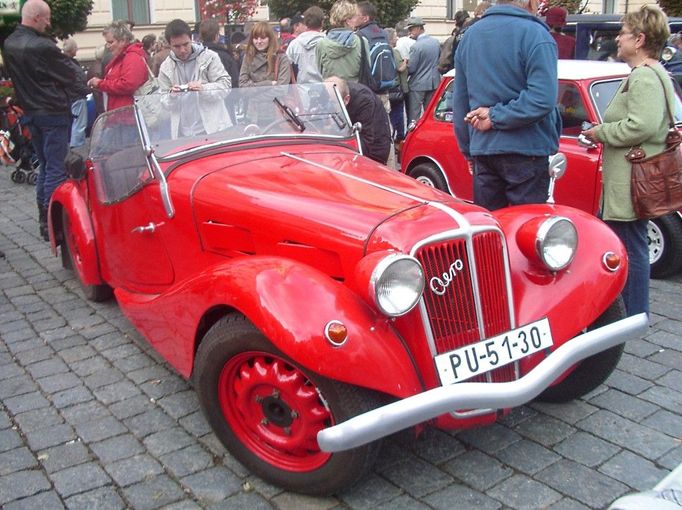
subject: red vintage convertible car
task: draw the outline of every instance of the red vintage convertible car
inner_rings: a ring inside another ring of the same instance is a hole
[[[424,185],[361,156],[357,149],[358,126],[352,125],[338,93],[323,83],[146,96],[134,105],[104,114],[94,126],[89,157],[69,160],[69,179],[55,191],[48,213],[53,250],[77,275],[86,296],[100,301],[114,294],[123,312],[157,351],[185,377],[192,378],[204,412],[215,433],[238,460],[267,481],[297,491],[320,494],[340,491],[361,478],[372,465],[381,437],[424,422],[447,430],[490,423],[513,407],[537,398],[558,402],[579,397],[605,381],[619,360],[623,341],[646,332],[646,315],[625,318],[620,295],[628,270],[623,246],[605,225],[591,215],[570,207],[546,204],[489,212]]]
[[[562,115],[563,127],[559,150],[567,156],[568,168],[565,176],[557,182],[556,199],[558,203],[572,206],[593,214],[598,214],[601,189],[601,146],[585,147],[578,142],[582,122],[598,123],[602,121],[603,113],[622,80],[631,71],[626,64],[605,62],[560,60],[558,67],[559,86],[558,103]],[[466,200],[473,198],[472,178],[466,161],[458,149],[452,123],[453,117],[451,96],[455,71],[451,71],[443,80],[423,115],[406,139],[402,149],[401,160],[402,171],[424,183]],[[682,213],[679,211],[649,222],[649,251],[652,277],[664,277],[682,270]],[[678,99],[675,115],[678,126],[682,124],[682,104]]]

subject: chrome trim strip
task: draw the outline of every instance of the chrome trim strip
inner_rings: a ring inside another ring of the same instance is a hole
[[[564,343],[530,372],[522,378],[512,382],[500,383],[461,383],[432,389],[370,411],[318,432],[317,438],[321,450],[329,452],[343,451],[360,446],[457,409],[506,408],[519,406],[535,398],[575,363],[609,348],[646,333],[648,326],[647,314],[642,313],[582,334]]]

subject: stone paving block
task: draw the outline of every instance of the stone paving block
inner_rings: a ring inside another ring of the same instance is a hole
[[[61,410],[61,414],[66,421],[74,425],[84,422],[87,422],[111,416],[111,414],[107,408],[102,404],[94,400],[90,400],[90,401],[74,405]]]
[[[404,494],[388,502],[379,505],[373,508],[377,510],[430,510],[432,507],[420,502],[408,495]]]
[[[547,508],[549,510],[590,510],[586,506],[572,499],[568,498],[563,498],[563,499]]]
[[[125,373],[132,372],[140,369],[149,367],[157,362],[154,362],[148,355],[141,353],[120,359],[116,359],[113,363],[114,366]]]
[[[21,353],[30,351],[44,347],[44,343],[39,339],[34,336],[25,340],[14,342],[16,343],[8,343],[7,345],[8,351],[12,353],[15,356]]]
[[[25,470],[9,474],[0,478],[0,507],[12,501],[34,495],[40,492],[48,490],[51,488],[49,481],[41,471],[37,470]]]
[[[492,454],[507,447],[512,444],[522,439],[519,434],[506,427],[496,423],[494,423],[488,426],[479,428],[468,429],[457,433],[455,437],[464,443],[470,445],[487,453]]]
[[[179,424],[188,432],[195,437],[201,437],[211,432],[211,428],[201,411],[197,411],[178,420]]]
[[[79,376],[84,377],[95,374],[102,371],[111,370],[111,365],[107,360],[98,355],[97,356],[72,363],[70,365],[72,370]],[[110,383],[115,381],[109,381]],[[106,385],[106,382],[102,383]]]
[[[641,422],[642,424],[653,429],[660,431],[673,437],[676,437],[682,439],[682,416],[670,412],[665,410],[660,410]]]
[[[574,498],[592,508],[604,508],[616,499],[628,491],[627,486],[622,483],[579,464],[568,460],[562,460],[535,475],[535,479],[545,483],[562,494],[569,494]]]
[[[146,395],[138,395],[113,404],[109,406],[109,409],[113,415],[122,420],[142,413],[156,408],[156,404],[152,403]]]
[[[217,466],[186,477],[180,480],[181,483],[185,488],[190,489],[202,504],[219,502],[234,494],[238,493],[241,489],[241,480],[227,469],[221,466]]]
[[[163,510],[199,510],[202,508],[196,503],[190,500],[183,500],[163,507]],[[220,503],[215,505],[210,505],[216,507],[216,509],[220,508]]]
[[[466,483],[477,490],[484,491],[512,475],[513,473],[512,469],[504,465],[494,458],[489,456],[482,452],[474,450],[466,453],[450,461],[443,466],[445,470],[460,480]]]
[[[85,492],[112,483],[109,477],[99,465],[93,462],[90,462],[67,468],[51,474],[51,478],[57,490],[64,499],[74,494]]]
[[[44,345],[39,345],[39,346],[31,349],[15,352],[15,358],[23,367],[37,362],[46,360],[54,356],[54,352],[52,348]]]
[[[59,424],[33,430],[25,433],[28,444],[31,449],[35,451],[44,449],[64,443],[76,439],[75,433],[72,427],[66,424]]]
[[[67,373],[62,373],[45,377],[37,380],[38,384],[45,393],[50,394],[54,393],[80,385],[81,381],[74,373],[69,372]]]
[[[109,367],[91,374],[83,378],[85,385],[92,389],[95,389],[101,387],[106,386],[124,379],[123,373],[117,369]]]
[[[21,368],[15,365],[16,368],[13,377],[0,381],[0,398],[2,398],[4,402],[7,398],[24,395],[35,392],[37,388],[36,384],[27,376]],[[3,371],[6,367],[1,367]]]
[[[622,370],[651,381],[655,381],[669,371],[671,371],[669,367],[627,354],[623,354],[618,366]]]
[[[451,484],[446,488],[431,494],[423,498],[426,503],[436,510],[467,510],[497,510],[503,506],[498,501],[482,493],[465,486],[457,484]]]
[[[574,434],[554,447],[554,450],[567,458],[589,467],[594,467],[601,464],[618,453],[620,448],[608,442],[591,435],[584,432],[579,431]]]
[[[153,380],[140,384],[140,388],[150,397],[158,400],[166,396],[174,394],[189,389],[189,384],[177,375],[172,375],[168,377],[160,380]]]
[[[64,326],[66,322],[63,318],[58,316],[54,316],[47,319],[38,320],[31,323],[33,327],[38,333],[45,331],[53,330],[53,329]]]
[[[505,506],[520,510],[531,509],[543,509],[554,503],[559,501],[562,497],[558,492],[524,475],[515,475],[487,491],[486,495],[501,501]]]
[[[9,503],[3,507],[3,510],[34,510],[38,509],[53,510],[59,510],[65,508],[56,492],[52,491],[47,492],[42,492],[38,494]]]
[[[101,351],[112,348],[119,345],[124,344],[130,341],[109,323],[103,323],[98,325],[88,327],[79,331],[81,335],[90,340],[90,344],[98,350]]]
[[[6,335],[13,332],[26,330],[32,327],[29,322],[23,319],[18,319],[8,322],[4,322],[0,323],[0,334],[4,337],[6,342],[8,342]],[[11,318],[9,313],[4,318],[0,320],[5,320]]]
[[[449,474],[435,466],[420,460],[413,461],[409,461],[399,462],[391,465],[381,472],[383,476],[413,496],[419,497],[442,488],[453,482],[452,478]]]
[[[678,370],[672,370],[657,381],[658,384],[666,386],[679,392],[682,392],[682,371]]]
[[[575,428],[562,421],[546,415],[539,415],[523,422],[516,427],[515,431],[526,437],[546,446],[550,446],[555,444],[569,436],[575,432]]]
[[[611,389],[590,400],[590,403],[599,407],[610,411],[637,422],[639,422],[659,410],[658,406],[656,406],[644,400],[628,395],[619,391]]]
[[[674,449],[657,459],[657,463],[671,471],[677,467],[678,465],[682,464],[682,444]]]
[[[496,458],[521,472],[531,475],[545,468],[560,459],[559,456],[546,448],[534,442],[524,439],[510,445],[497,453]]]
[[[12,422],[10,421],[9,417],[5,411],[3,410],[5,409],[0,409],[0,430],[4,429],[9,428],[12,426]]]
[[[101,351],[101,355],[113,363],[114,361],[126,358],[133,355],[139,355],[142,351],[136,346],[130,343],[126,343],[112,348]]]
[[[464,444],[455,436],[431,427],[424,430],[420,435],[415,438],[411,437],[407,445],[414,454],[434,464],[440,464],[452,458],[462,454],[466,451]]]
[[[59,356],[68,364],[90,358],[94,356],[96,352],[93,348],[87,345],[79,345],[67,348],[59,351]]]
[[[680,339],[682,336],[682,329],[679,325],[681,321],[673,321],[669,319],[665,319],[658,324],[658,329],[648,336],[648,339],[653,343],[660,348],[679,350],[682,348],[680,344]]]
[[[216,505],[210,510],[217,510],[221,508],[259,510],[271,510],[276,508],[259,495],[253,492],[247,493],[242,492],[229,498],[222,503]]]
[[[142,482],[124,489],[125,496],[135,510],[152,510],[177,501],[184,497],[184,493],[178,484],[165,475],[162,475],[147,481]]]
[[[5,341],[8,346],[11,344],[36,337],[35,331],[31,327],[26,327],[18,329],[11,331],[5,331],[0,325],[0,337]]]
[[[186,416],[198,410],[200,406],[196,392],[190,389],[186,391],[182,391],[162,398],[157,401],[158,405],[165,410],[167,414],[176,419]]]
[[[34,468],[38,463],[32,452],[24,446],[0,453],[0,477],[14,472]]]
[[[28,411],[49,406],[49,402],[38,392],[34,392],[12,397],[10,397],[4,400],[4,403],[9,412],[15,415]]]
[[[157,408],[152,409],[124,420],[124,424],[130,429],[133,434],[139,438],[143,438],[151,434],[176,426],[176,423],[161,410]]]
[[[69,441],[67,443],[52,447],[39,452],[37,457],[47,472],[51,473],[55,472],[90,461],[92,457],[88,449],[79,441]]]
[[[640,338],[641,339],[636,339],[630,340],[625,343],[624,352],[641,358],[645,358],[656,352],[660,349],[659,345]],[[656,340],[652,338],[652,340]]]
[[[55,341],[50,342],[50,346],[58,353],[71,348],[85,345],[86,341],[83,337],[75,334],[66,338],[54,340]]]
[[[249,473],[242,467],[240,471],[241,464],[228,455],[226,448],[213,432],[199,438],[199,442],[205,446],[215,457],[224,457],[229,460],[223,460],[223,462],[235,472],[241,476],[245,476]]]
[[[653,385],[653,383],[632,374],[616,369],[610,376],[607,382],[608,386],[610,387],[631,395],[638,395]]]
[[[203,470],[213,465],[213,457],[199,445],[189,446],[189,447],[160,456],[159,459],[167,470],[176,477],[180,478]]]
[[[51,397],[54,406],[61,409],[81,403],[87,402],[93,399],[93,396],[89,389],[83,386],[78,386],[55,393]]]
[[[122,435],[110,438],[103,441],[91,444],[90,447],[95,454],[99,458],[102,463],[107,464],[145,452],[143,446],[135,437],[130,434],[124,434]]]
[[[156,477],[164,472],[163,468],[158,461],[146,454],[142,454],[136,456],[120,460],[110,464],[105,465],[105,469],[118,485],[123,487],[151,479]]]
[[[0,397],[4,398],[7,396],[22,394],[19,392],[13,392],[13,388],[12,384],[16,385],[20,378],[24,382],[29,381],[28,375],[27,377],[23,368],[15,364],[5,365],[0,367]],[[28,392],[27,390],[22,393]],[[31,389],[35,389],[33,386]]]
[[[97,314],[93,313],[87,315],[81,314],[69,317],[69,325],[74,331],[89,330],[93,330],[97,326],[101,326],[104,322],[104,318]],[[86,336],[86,338],[92,339],[103,334],[112,331],[108,327],[106,331],[95,336]]]
[[[146,448],[151,454],[157,457],[171,452],[179,450],[195,442],[193,438],[182,429],[178,427],[164,430],[147,436],[143,441]]]
[[[79,436],[87,443],[96,442],[125,433],[127,429],[117,418],[110,416],[95,420],[79,423],[75,425],[76,430]]]
[[[403,494],[403,490],[392,483],[379,476],[372,474],[362,480],[349,491],[345,491],[337,496],[352,509],[368,509],[377,508],[381,504],[393,500]]]
[[[602,410],[578,423],[581,428],[611,442],[640,454],[648,459],[655,459],[677,446],[675,439],[650,428],[634,423],[608,411]]]
[[[676,412],[682,407],[682,392],[670,388],[659,386],[653,386],[641,394],[639,397],[656,404],[671,411]]]
[[[57,411],[53,407],[48,407],[30,411],[16,415],[14,420],[24,433],[27,432],[50,425],[60,424],[64,421]]]
[[[65,501],[69,510],[90,510],[94,509],[101,510],[122,510],[128,507],[127,505],[112,486],[101,487],[81,494],[78,494],[70,497]]]
[[[620,481],[625,483],[635,490],[642,491],[649,490],[655,486],[662,478],[668,474],[667,470],[658,468],[651,462],[639,456],[627,451],[623,451],[611,459],[600,467],[599,471]]]
[[[126,376],[137,384],[140,384],[149,381],[160,381],[163,379],[171,376],[169,370],[162,366],[158,365],[154,365],[129,372]]]
[[[131,382],[127,380],[121,380],[121,381],[94,389],[93,392],[96,398],[107,405],[142,394],[140,390]]]

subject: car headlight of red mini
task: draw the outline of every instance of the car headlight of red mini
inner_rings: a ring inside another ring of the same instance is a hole
[[[420,263],[413,257],[403,254],[390,254],[379,261],[372,272],[369,281],[369,294],[379,309],[385,314],[392,317],[404,315],[413,309],[421,297],[425,283],[423,271]]]
[[[537,259],[551,271],[558,271],[568,266],[573,260],[578,244],[577,229],[570,219],[560,216],[552,216],[543,218],[537,218],[526,223],[518,230],[517,241],[523,253],[530,259]]]

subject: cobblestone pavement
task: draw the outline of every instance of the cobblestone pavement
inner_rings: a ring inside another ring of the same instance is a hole
[[[652,283],[652,328],[645,339],[628,342],[625,356],[607,384],[580,401],[562,405],[530,405],[515,410],[500,423],[485,428],[449,434],[430,429],[416,440],[407,432],[386,439],[374,471],[365,482],[339,497],[315,498],[284,492],[252,476],[226,452],[209,429],[191,386],[154,354],[123,316],[115,302],[95,304],[85,300],[72,273],[65,270],[38,236],[33,187],[11,184],[7,170],[0,167],[0,248],[7,256],[0,263],[0,506],[6,510],[45,508],[51,509],[260,508],[296,509],[377,508],[394,509],[603,508],[624,493],[650,488],[682,460],[682,276]]]

